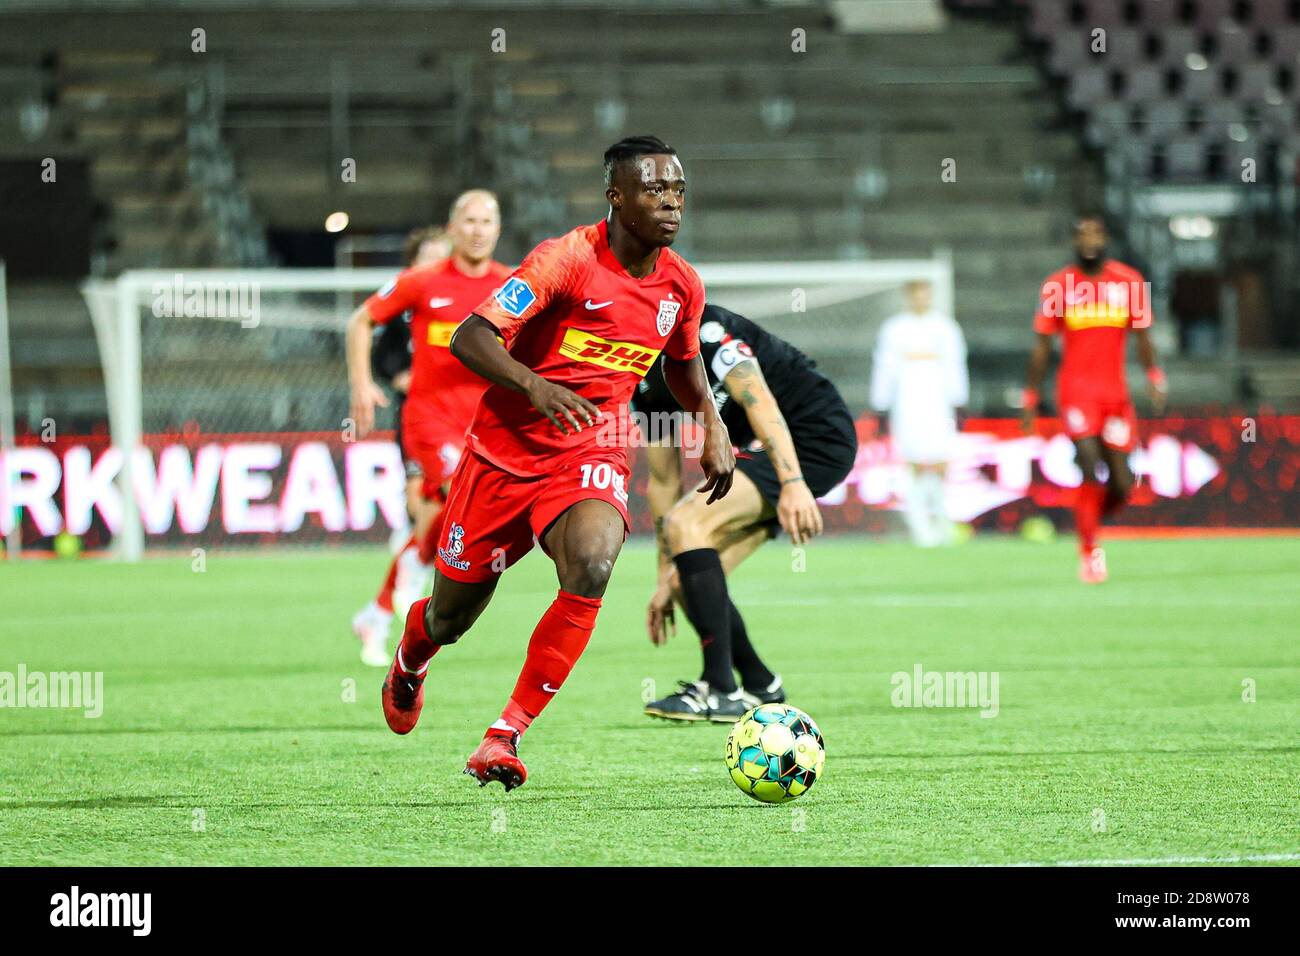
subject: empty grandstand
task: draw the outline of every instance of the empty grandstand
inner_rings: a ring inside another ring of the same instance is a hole
[[[1022,0],[653,3],[429,4],[378,0],[360,9],[323,2],[11,2],[0,13],[0,158],[7,213],[0,254],[8,260],[17,418],[28,430],[50,415],[94,428],[106,413],[100,359],[78,283],[132,269],[333,265],[341,240],[322,226],[330,212],[348,213],[346,238],[396,235],[441,216],[449,199],[468,183],[493,187],[504,197],[504,258],[604,212],[598,169],[601,146],[625,133],[651,129],[679,147],[691,173],[692,210],[678,247],[698,262],[950,258],[955,278],[955,310],[972,348],[973,412],[1004,412],[1020,380],[1037,283],[1067,254],[1066,227],[1079,204],[1106,206],[1124,255],[1153,278],[1163,344],[1181,404],[1296,403],[1296,160],[1299,131],[1294,87],[1300,49],[1300,9],[1288,0]],[[820,338],[806,322],[790,334],[863,395],[874,325],[897,298],[864,312],[858,339]],[[45,160],[57,162],[60,198],[36,187]],[[395,261],[358,252],[357,266]],[[318,355],[322,376],[339,357]]]

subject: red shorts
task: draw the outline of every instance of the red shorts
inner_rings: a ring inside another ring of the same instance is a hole
[[[1098,437],[1107,446],[1120,451],[1131,452],[1136,445],[1136,415],[1132,403],[1126,399],[1117,401],[1101,401],[1095,400],[1069,401],[1062,399],[1060,403],[1060,415],[1068,435],[1075,440],[1087,437]]]
[[[504,471],[468,450],[454,473],[443,515],[443,538],[436,551],[435,566],[443,574],[458,581],[477,582],[495,578],[529,552],[555,520],[572,505],[589,498],[605,501],[617,509],[623,520],[626,535],[628,529],[627,490],[631,476],[621,449],[614,452],[575,458],[550,474],[526,478]]]
[[[402,435],[403,453],[408,462],[417,462],[422,476],[421,497],[431,500],[440,500],[442,496],[442,487],[450,480],[456,469],[464,450],[463,440],[423,433],[405,427]],[[411,470],[408,466],[408,476],[413,477]]]

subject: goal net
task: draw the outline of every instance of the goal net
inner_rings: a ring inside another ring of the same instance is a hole
[[[366,296],[392,279],[393,269],[128,271],[115,280],[89,281],[83,288],[100,347],[108,396],[111,444],[97,451],[90,490],[76,496],[83,513],[68,518],[72,532],[91,521],[102,521],[120,557],[136,561],[147,547],[222,547],[244,544],[320,544],[385,540],[406,522],[402,463],[390,429],[357,441],[347,418],[349,397],[344,361],[344,331],[348,316]],[[803,349],[839,386],[856,415],[866,409],[872,344],[882,319],[902,308],[902,289],[909,280],[930,280],[937,309],[952,310],[952,268],[945,257],[924,260],[706,264],[699,267],[711,301],[747,316]],[[392,428],[392,413],[381,413],[380,428]]]

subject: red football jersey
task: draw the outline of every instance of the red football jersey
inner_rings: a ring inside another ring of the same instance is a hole
[[[1139,271],[1121,262],[1107,259],[1098,273],[1090,276],[1073,263],[1052,274],[1043,284],[1034,325],[1035,331],[1046,334],[1062,333],[1063,355],[1058,375],[1058,402],[1090,400],[1127,400],[1128,394],[1125,372],[1125,349],[1128,328],[1147,328],[1151,322],[1148,286]]]
[[[513,358],[545,378],[569,388],[601,408],[605,415],[622,415],[635,388],[661,351],[680,361],[693,358],[699,353],[699,321],[705,303],[703,285],[694,269],[669,248],[661,248],[652,272],[642,279],[633,278],[614,256],[608,244],[607,225],[603,220],[539,244],[500,289],[473,310],[498,328]],[[605,421],[566,436],[534,408],[524,394],[493,384],[483,394],[467,436],[467,446],[498,467],[523,477],[551,473],[564,460],[598,446]]]
[[[439,262],[405,270],[395,280],[367,299],[365,305],[374,323],[385,324],[408,310],[413,311],[410,327],[413,350],[411,385],[403,409],[404,427],[419,434],[427,442],[460,441],[487,382],[467,368],[450,354],[449,343],[456,326],[487,296],[500,286],[509,274],[509,268],[493,260],[483,277],[466,276],[450,257]]]

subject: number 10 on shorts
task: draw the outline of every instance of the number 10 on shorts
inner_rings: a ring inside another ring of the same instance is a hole
[[[624,476],[608,462],[601,462],[596,464],[586,463],[579,466],[582,474],[581,487],[602,490],[608,489],[612,486],[615,498],[626,505],[628,499]]]

